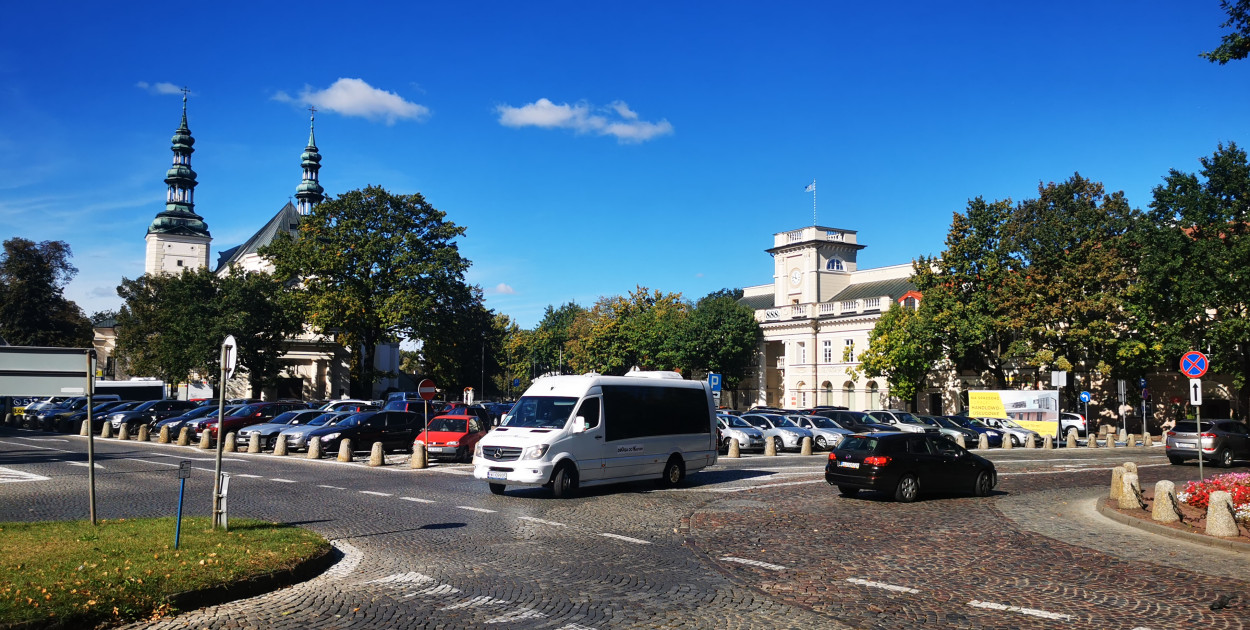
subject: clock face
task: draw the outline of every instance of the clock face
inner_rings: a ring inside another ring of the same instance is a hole
[[[790,276],[790,280],[793,285],[797,285],[800,283],[802,275],[800,270],[796,269],[791,272]]]

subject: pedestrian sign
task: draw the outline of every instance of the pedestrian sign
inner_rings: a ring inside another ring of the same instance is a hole
[[[720,392],[722,389],[721,380],[722,382],[722,375],[715,373],[710,373],[708,376],[708,380],[711,387],[711,391],[716,392]]]
[[[1200,352],[1196,351],[1190,351],[1183,356],[1180,363],[1181,371],[1187,376],[1192,379],[1196,379],[1200,378],[1206,373],[1209,364],[1207,356]]]
[[[1079,396],[1079,400],[1083,403],[1088,403],[1091,399],[1090,393],[1087,391],[1082,391]]]

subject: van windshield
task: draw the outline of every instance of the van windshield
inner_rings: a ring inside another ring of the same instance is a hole
[[[504,426],[526,428],[545,428],[552,429],[563,428],[571,413],[578,399],[571,397],[525,396],[520,399],[513,408]]]

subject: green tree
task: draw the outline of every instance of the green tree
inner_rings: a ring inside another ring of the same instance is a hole
[[[934,335],[927,327],[932,323],[915,310],[903,307],[895,302],[878,320],[869,336],[868,348],[859,355],[860,365],[857,370],[870,377],[885,377],[889,383],[891,395],[905,401],[912,401],[919,392],[934,364],[938,354],[936,347],[930,341]],[[922,300],[920,311],[926,306]]]
[[[442,326],[438,334],[423,339],[421,354],[422,374],[431,379],[452,398],[458,398],[464,387],[473,387],[478,401],[487,398],[491,392],[483,391],[484,383],[493,384],[492,377],[500,371],[499,357],[503,339],[495,325],[495,313],[484,306],[480,290],[473,286],[474,299],[456,309],[449,325]]]
[[[1230,61],[1243,59],[1250,55],[1250,0],[1221,0],[1221,7],[1228,15],[1228,20],[1220,25],[1224,28],[1233,28],[1233,32],[1223,35],[1222,44],[1212,51],[1200,53],[1200,56],[1214,63],[1225,64]]]
[[[1153,202],[1139,226],[1141,244],[1139,266],[1141,289],[1137,299],[1154,320],[1166,368],[1175,369],[1183,352],[1196,349],[1209,354],[1212,371],[1232,375],[1241,410],[1250,409],[1250,265],[1250,174],[1246,152],[1232,143],[1218,146],[1213,156],[1201,158],[1201,177],[1173,169],[1153,193]]]
[[[276,277],[285,282],[298,282],[311,325],[320,332],[332,335],[351,355],[352,396],[371,396],[375,374],[374,363],[377,344],[395,342],[404,337],[429,342],[442,332],[472,299],[463,277],[470,263],[460,255],[455,239],[464,235],[464,229],[446,220],[446,215],[429,204],[421,194],[397,195],[372,185],[320,204],[300,222],[297,238],[282,233],[260,253],[274,261]]]
[[[718,292],[700,299],[678,330],[676,341],[679,365],[687,373],[721,373],[725,386],[734,387],[745,376],[762,338],[763,334],[752,309],[739,304],[733,297]]]
[[[504,314],[495,314],[493,326],[500,341],[500,350],[497,358],[500,366],[499,371],[494,378],[495,388],[504,397],[513,398],[530,385],[530,372],[529,353],[526,347],[531,333],[522,329],[512,318]],[[514,379],[521,382],[516,386],[511,385]]]
[[[17,236],[4,241],[0,261],[0,337],[12,345],[90,348],[93,341],[92,324],[77,305],[63,296],[64,288],[77,273],[77,269],[70,263],[71,253],[69,245],[62,241],[45,241],[38,243]]]
[[[562,373],[568,364],[569,342],[576,339],[575,326],[579,319],[583,319],[589,314],[585,308],[571,302],[562,305],[558,308],[548,305],[541,320],[528,339],[529,360],[531,365],[530,370],[534,376],[551,373]]]
[[[569,364],[578,372],[592,371],[605,374],[620,375],[634,367],[646,370],[667,370],[679,367],[679,348],[676,339],[689,310],[689,305],[682,300],[680,293],[664,293],[639,286],[629,296],[600,297],[586,318],[587,329],[584,335],[569,345]]]
[[[238,343],[238,365],[249,378],[253,397],[259,397],[262,390],[275,387],[283,366],[282,359],[287,347],[287,339],[302,332],[305,318],[300,302],[284,284],[266,272],[246,272],[234,267],[227,276],[215,276],[214,326],[211,330],[209,342],[219,345],[227,335],[234,335]]]

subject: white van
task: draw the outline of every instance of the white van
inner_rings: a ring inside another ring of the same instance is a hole
[[[665,486],[679,483],[687,473],[715,464],[717,457],[715,414],[710,389],[705,382],[684,380],[676,372],[634,372],[622,377],[594,375],[542,377],[534,382],[514,406],[503,424],[479,440],[474,453],[474,477],[488,481],[491,492],[502,495],[507,485],[548,486],[556,497],[566,497],[578,487],[658,478]]]

